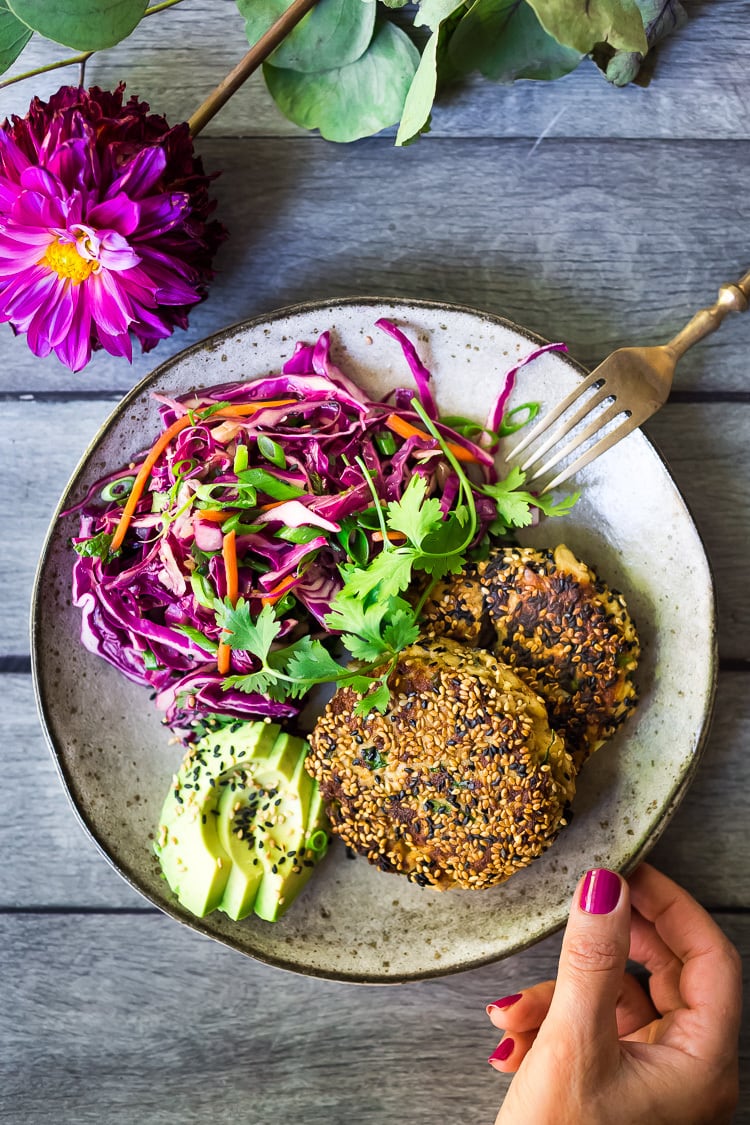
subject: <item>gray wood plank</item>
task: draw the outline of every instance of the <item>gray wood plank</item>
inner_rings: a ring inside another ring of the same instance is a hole
[[[750,454],[747,443],[750,403],[669,404],[647,427],[665,455],[679,487],[684,491],[705,541],[719,591],[721,656],[737,659],[750,659],[750,590],[747,583],[746,545],[750,540],[750,511],[746,502],[750,483]],[[114,402],[95,399],[79,401],[8,401],[0,412],[0,447],[9,450],[6,484],[15,504],[16,533],[0,537],[0,579],[12,594],[0,602],[0,656],[28,653],[27,608],[36,564],[50,517],[66,480],[89,441],[112,408]]]
[[[0,850],[5,858],[0,868],[0,909],[52,907],[64,908],[149,909],[148,905],[111,869],[79,825],[63,791],[36,717],[29,676],[3,676],[0,680],[3,704],[0,713],[0,743],[4,748],[5,813],[0,828]],[[721,674],[714,724],[698,773],[684,801],[655,850],[653,860],[712,909],[750,908],[750,841],[746,829],[745,795],[750,788],[750,758],[745,749],[750,743],[750,698],[746,673]]]
[[[463,136],[534,137],[539,136],[733,138],[750,136],[747,91],[742,81],[750,39],[748,0],[724,0],[720,5],[684,0],[692,16],[691,23],[664,45],[657,59],[654,80],[648,89],[632,87],[619,91],[609,86],[591,63],[585,63],[574,73],[554,83],[524,82],[503,88],[478,78],[443,95],[433,117],[432,137]],[[128,41],[89,60],[85,81],[109,89],[125,78],[129,89],[150,102],[153,108],[173,121],[187,118],[246,51],[243,22],[232,0],[195,0],[144,21]],[[212,136],[301,135],[277,110],[258,75],[235,95],[206,131]],[[0,113],[24,112],[33,93],[46,98],[62,84],[78,82],[76,67],[34,78],[0,92]],[[8,77],[75,54],[37,37],[9,72]]]
[[[714,300],[719,284],[740,275],[749,266],[745,235],[750,214],[746,188],[749,142],[543,141],[439,140],[400,151],[381,139],[346,149],[307,138],[291,143],[288,139],[200,140],[208,169],[224,171],[216,186],[220,216],[231,232],[216,261],[219,272],[207,301],[192,314],[191,326],[130,365],[103,352],[79,375],[73,375],[52,356],[41,362],[6,325],[0,326],[0,389],[9,392],[124,390],[171,354],[228,324],[291,303],[340,295],[379,294],[459,302],[504,315],[550,339],[564,339],[580,362],[594,365],[616,346],[667,340],[695,310]],[[720,331],[685,356],[676,385],[683,390],[748,390],[745,358],[750,316],[729,318]]]
[[[448,978],[376,991],[299,977],[262,966],[187,932],[166,918],[154,915],[137,917],[55,916],[0,916],[0,941],[4,950],[4,1002],[0,1019],[0,1116],[14,1125],[187,1125],[211,1120],[219,1125],[287,1125],[298,1120],[310,1125],[381,1125],[492,1121],[509,1082],[488,1067],[486,1059],[498,1039],[483,1010],[492,999],[554,974],[559,948],[557,936],[503,963]],[[747,1017],[741,1047],[742,1098],[735,1125],[750,1124],[750,1065]],[[746,976],[750,958],[750,919],[719,915],[717,920],[745,955]]]

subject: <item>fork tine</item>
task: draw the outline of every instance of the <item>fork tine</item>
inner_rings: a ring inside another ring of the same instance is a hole
[[[536,462],[541,461],[549,449],[560,442],[565,437],[594,409],[608,398],[612,397],[613,393],[605,383],[592,395],[587,398],[572,417],[563,419],[561,423],[546,439],[520,466],[521,470],[525,471]]]
[[[552,423],[556,421],[564,411],[574,404],[585,391],[599,382],[600,378],[595,370],[580,383],[567,397],[545,414],[543,418],[531,429],[505,458],[506,462],[515,459],[520,452],[544,433]]]
[[[562,460],[571,455],[589,439],[599,432],[603,426],[625,411],[624,407],[615,400],[608,408],[599,414],[578,434],[573,438],[532,474],[528,481],[534,481],[551,470],[557,464]]]
[[[555,477],[541,490],[541,495],[557,487],[598,457],[607,451],[639,426],[644,419],[634,416],[624,418],[622,423],[590,448],[574,462]]]

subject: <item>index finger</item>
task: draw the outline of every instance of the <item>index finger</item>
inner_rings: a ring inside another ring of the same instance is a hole
[[[741,1012],[741,966],[737,951],[711,917],[685,890],[647,864],[642,864],[630,878],[631,900],[638,913],[653,924],[660,938],[682,963],[679,987],[683,1002],[698,1017],[702,1046],[723,1052],[738,1037]]]

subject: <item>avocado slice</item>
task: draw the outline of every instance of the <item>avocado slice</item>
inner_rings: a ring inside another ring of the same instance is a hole
[[[225,791],[219,805],[218,829],[220,841],[232,860],[232,870],[220,908],[236,919],[246,916],[253,908],[257,915],[268,921],[277,920],[303,887],[312,872],[304,847],[307,838],[311,803],[316,796],[315,816],[323,812],[317,785],[305,771],[304,764],[309,748],[305,740],[281,733],[268,757],[251,764],[234,792]],[[327,824],[323,814],[321,825]]]
[[[156,850],[169,885],[186,908],[202,917],[218,907],[236,921],[253,912],[271,922],[280,917],[303,887],[328,846],[327,821],[318,785],[305,771],[304,764],[309,748],[304,740],[280,731],[277,724],[253,723],[234,726],[204,737],[189,751],[164,805]]]
[[[219,838],[217,821],[219,800],[231,774],[237,766],[257,755],[262,756],[270,753],[280,732],[279,725],[260,722],[245,725],[235,731],[236,724],[205,736],[189,749],[163,805],[155,848],[166,880],[182,905],[196,916],[203,917],[220,905],[230,873],[231,861]]]

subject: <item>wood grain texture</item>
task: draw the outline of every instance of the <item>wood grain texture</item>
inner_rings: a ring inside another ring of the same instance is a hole
[[[488,1002],[555,973],[560,938],[551,938],[512,960],[442,980],[375,990],[308,979],[266,968],[194,935],[158,915],[127,917],[73,916],[0,916],[0,941],[5,952],[1,1032],[4,1048],[0,1061],[0,1118],[17,1125],[201,1125],[208,1120],[220,1125],[338,1125],[407,1122],[411,1125],[492,1121],[509,1082],[485,1062],[499,1038],[483,1011]],[[750,1048],[747,1020],[741,1045],[742,1105],[734,1125],[750,1124]],[[716,920],[750,961],[750,920],[721,914]]]
[[[743,79],[750,40],[749,0],[722,0],[722,4],[684,0],[692,18],[689,24],[665,44],[656,58],[653,81],[648,89],[632,86],[621,91],[609,86],[591,63],[585,62],[572,75],[552,83],[520,83],[508,88],[477,78],[443,94],[433,115],[432,134],[422,146],[441,136],[541,137],[626,137],[727,138],[750,137],[749,95]],[[111,88],[121,81],[171,121],[185,120],[247,50],[243,21],[232,0],[187,0],[182,5],[145,20],[127,41],[95,56],[87,64],[86,83]],[[237,94],[207,129],[212,136],[304,135],[278,112],[258,74]],[[0,113],[24,113],[33,92],[46,98],[62,84],[78,82],[77,66],[32,79],[0,92]],[[36,37],[6,76],[69,57],[76,53]]]
[[[218,274],[207,301],[192,313],[190,332],[181,332],[132,364],[100,352],[83,372],[74,376],[53,357],[41,361],[4,325],[0,326],[0,389],[15,393],[125,390],[174,352],[229,324],[294,302],[348,295],[378,294],[452,301],[499,313],[550,339],[565,339],[577,360],[593,366],[617,345],[657,343],[672,336],[697,309],[714,300],[720,283],[740,276],[750,264],[745,232],[750,228],[750,202],[746,190],[750,143],[573,141],[440,140],[398,151],[381,139],[341,148],[307,137],[300,139],[200,140],[208,170],[224,170],[216,185],[218,212],[231,234],[217,258]],[[678,370],[677,387],[682,390],[750,392],[746,361],[750,314],[729,318],[718,332],[686,355]]]
[[[746,500],[750,487],[750,453],[747,442],[747,429],[750,424],[750,404],[697,403],[668,405],[647,427],[670,465],[677,484],[682,489],[702,533],[717,582],[720,616],[719,631],[721,656],[730,659],[750,659],[750,589],[747,582],[746,546],[750,539],[750,514]],[[0,537],[0,579],[14,595],[0,602],[0,656],[27,654],[28,650],[27,609],[36,565],[49,520],[69,474],[113,406],[113,402],[96,399],[79,401],[7,401],[0,412],[0,447],[9,450],[6,482],[17,505],[18,535]]]
[[[0,850],[5,860],[0,867],[0,910],[24,908],[151,909],[108,865],[75,819],[46,746],[34,709],[30,676],[7,676],[2,679],[3,706],[0,710],[0,742],[4,747],[4,787],[14,798],[8,801],[0,828]],[[747,677],[741,673],[721,674],[714,723],[699,771],[681,806],[655,850],[653,862],[686,886],[710,909],[750,908],[750,841],[746,829],[745,795],[750,789],[750,702],[746,690]]]

